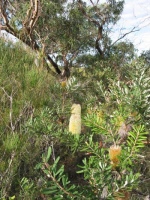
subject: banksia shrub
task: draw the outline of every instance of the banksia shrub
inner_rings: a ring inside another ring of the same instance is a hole
[[[73,104],[71,108],[71,115],[69,123],[69,132],[71,132],[73,134],[80,134],[81,132],[81,108],[80,104]]]
[[[115,168],[119,163],[119,158],[118,157],[120,156],[121,152],[121,147],[117,145],[112,145],[109,150],[109,157],[111,161],[112,166]]]

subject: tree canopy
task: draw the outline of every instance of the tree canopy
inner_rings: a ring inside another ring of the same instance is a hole
[[[102,58],[106,56],[111,51],[113,44],[109,35],[113,26],[117,23],[123,10],[124,0],[116,1],[107,1],[104,3],[92,1],[84,1],[80,0],[68,1],[67,0],[61,1],[35,0],[27,1],[23,0],[19,2],[15,0],[11,1],[5,0],[1,0],[0,9],[1,7],[1,22],[0,29],[5,31],[11,34],[42,55],[44,60],[49,61],[57,73],[63,76],[69,77],[70,73],[70,68],[76,61],[78,57],[88,52],[92,52],[92,54],[98,54]],[[63,73],[60,67],[60,65],[64,67]],[[47,68],[49,70],[48,65]]]

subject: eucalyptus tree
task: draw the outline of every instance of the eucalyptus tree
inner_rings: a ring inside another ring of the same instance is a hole
[[[147,51],[143,51],[140,56],[140,58],[144,59],[147,64],[149,65],[150,63],[150,50],[145,50]]]
[[[117,22],[123,10],[124,0],[117,1],[111,0],[102,3],[99,1],[91,1],[73,0],[74,1],[66,0],[32,0],[28,1],[24,0],[19,1],[15,0],[0,0],[0,30],[4,30],[8,33],[13,35],[42,56],[45,63],[49,61],[54,68],[56,73],[58,74],[63,78],[68,78],[70,75],[70,68],[73,62],[80,56],[92,50],[94,53],[95,49],[102,58],[106,53],[110,49],[112,42],[109,36],[111,29]],[[46,69],[50,70],[48,64]],[[60,68],[61,65],[64,68]]]

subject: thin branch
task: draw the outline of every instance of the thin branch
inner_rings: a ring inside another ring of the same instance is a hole
[[[52,180],[57,186],[62,192],[63,190],[63,193],[71,197],[71,198],[75,196],[74,195],[64,189],[58,182],[55,178],[50,171],[50,165],[48,163],[44,163],[44,168],[45,166],[48,171],[48,175],[46,175],[52,179]]]
[[[8,17],[6,13],[6,5],[7,1],[6,1],[2,3],[1,1],[0,8],[0,12],[2,16],[3,20],[5,24],[5,26],[1,25],[1,30],[6,30],[6,26],[8,30],[8,31],[15,36],[16,36],[15,30],[14,29],[9,23]]]
[[[27,14],[25,19],[23,23],[22,23],[26,30],[27,30],[28,34],[31,34],[36,23],[40,15],[41,11],[41,9],[40,0],[34,0],[34,3],[33,0],[30,0],[30,7],[27,11]]]
[[[45,170],[45,167],[48,171],[47,177],[52,179],[52,180],[57,186],[62,192],[63,190],[63,193],[72,198],[77,198],[78,196],[71,193],[67,191],[66,190],[66,189],[62,187],[53,175],[50,170],[50,165],[47,163],[42,163],[45,165],[43,166]],[[85,196],[82,196],[82,199],[86,199]]]
[[[76,58],[79,52],[79,49],[81,48],[78,49],[72,53],[72,55],[70,59],[70,67],[72,62],[75,58]]]
[[[80,0],[78,0],[79,8],[83,14],[87,19],[98,27],[98,33],[95,43],[95,47],[101,56],[103,56],[104,53],[101,48],[99,42],[103,37],[103,33],[102,30],[103,32],[103,27],[106,22],[107,18],[102,19],[104,20],[101,19],[101,23],[94,19],[89,15],[88,15],[86,11],[83,7],[82,1]],[[100,18],[101,14],[101,13],[98,12],[98,9],[96,9],[96,12],[99,16]],[[93,3],[93,1],[90,2]]]
[[[90,0],[91,3],[94,7],[94,4],[92,0]]]
[[[9,4],[14,12],[15,10],[16,12],[16,8],[15,8],[10,0],[6,0],[10,3]]]
[[[4,178],[5,176],[8,172],[11,167],[13,160],[15,156],[15,152],[12,152],[10,161],[9,162],[8,167],[4,174],[3,175]]]
[[[133,27],[132,30],[124,34],[120,37],[114,42],[113,42],[109,48],[115,45],[118,41],[122,39],[131,33],[138,31],[140,30],[138,29],[134,29],[137,27]]]
[[[10,109],[9,114],[11,129],[14,134],[14,130],[15,128],[13,124],[13,118],[12,120],[13,116],[12,114],[13,112],[13,107],[12,109],[13,101],[13,92],[12,90],[11,95],[8,95],[8,94],[4,88],[2,86],[1,88],[5,94],[8,98],[10,102]]]
[[[10,190],[12,183],[13,176],[14,174],[13,163],[16,155],[15,151],[12,151],[10,160],[8,162],[8,166],[5,172],[1,175],[0,180],[1,183],[0,184],[4,186],[2,190],[2,195],[3,193],[4,197],[9,196],[7,195]]]
[[[40,15],[40,9],[41,9],[40,5],[40,1],[39,0],[35,0],[34,7],[34,9],[32,13],[32,17],[30,23],[29,24],[30,30],[30,34],[32,32],[33,28],[35,25]]]
[[[30,0],[30,7],[27,11],[26,14],[26,18],[25,19],[22,23],[24,27],[28,30],[28,24],[31,19],[32,15],[33,4],[32,0]]]

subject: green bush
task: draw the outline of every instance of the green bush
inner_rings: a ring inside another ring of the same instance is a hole
[[[1,101],[0,113],[0,199],[30,199],[50,199],[54,200],[63,199],[87,199],[91,200],[100,199],[117,199],[121,196],[126,196],[123,198],[138,199],[143,198],[149,191],[149,185],[146,181],[148,178],[150,169],[148,159],[149,148],[147,144],[147,139],[149,128],[149,70],[141,59],[136,59],[120,68],[113,68],[114,60],[96,61],[95,66],[79,69],[73,69],[71,76],[64,86],[53,76],[41,67],[36,67],[34,63],[34,57],[16,45],[6,44],[1,40],[0,47],[0,103]],[[73,103],[77,103],[81,104],[82,110],[82,130],[80,135],[72,135],[68,130],[71,111],[71,107]],[[109,151],[114,147],[121,150],[117,157],[112,159]],[[144,183],[141,188],[140,182]]]

